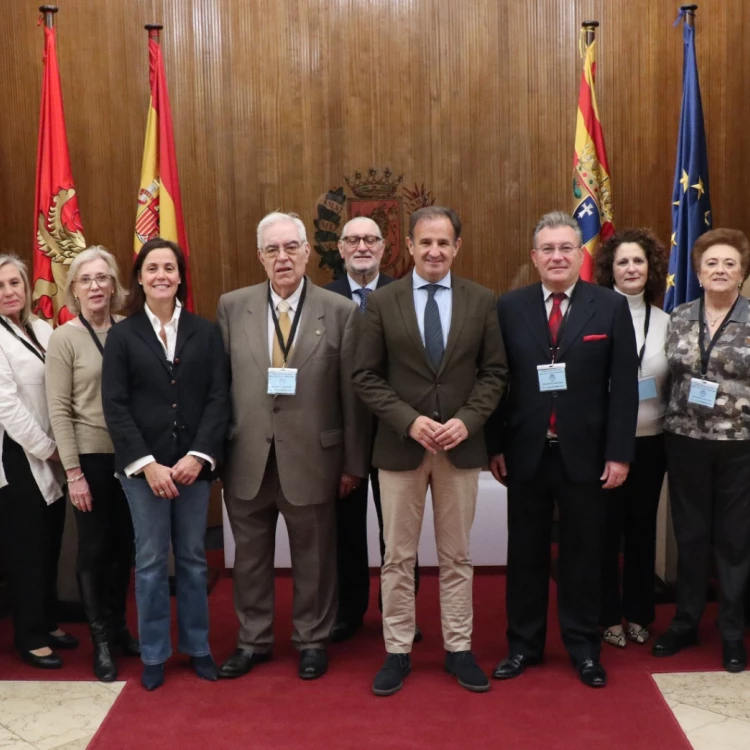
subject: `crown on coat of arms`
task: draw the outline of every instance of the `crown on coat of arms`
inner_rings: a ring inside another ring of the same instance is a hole
[[[345,179],[347,184],[357,198],[382,199],[391,197],[396,191],[403,179],[403,175],[395,177],[389,168],[385,168],[381,173],[376,168],[370,168],[365,179],[361,171],[356,171],[353,178],[346,177]]]

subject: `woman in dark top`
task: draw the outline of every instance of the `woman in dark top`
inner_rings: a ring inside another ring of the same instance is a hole
[[[213,324],[185,310],[185,259],[178,245],[158,238],[148,241],[139,252],[132,271],[129,310],[131,316],[111,329],[105,346],[102,389],[105,418],[115,447],[115,467],[130,507],[135,533],[136,555],[136,599],[143,664],[142,685],[150,691],[164,683],[164,664],[171,654],[168,555],[171,540],[174,550],[179,640],[177,649],[189,655],[197,676],[214,681],[219,674],[208,645],[207,569],[204,542],[210,486],[229,423],[228,377],[221,339]]]

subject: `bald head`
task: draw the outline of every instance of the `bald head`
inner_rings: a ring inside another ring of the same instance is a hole
[[[356,217],[345,224],[338,247],[345,264],[347,272],[351,277],[364,286],[377,276],[384,250],[384,243],[380,229],[376,222],[367,217]]]

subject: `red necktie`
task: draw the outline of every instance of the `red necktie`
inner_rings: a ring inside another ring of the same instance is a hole
[[[552,343],[556,345],[559,331],[563,318],[561,307],[561,303],[568,296],[564,293],[552,293],[552,309],[549,316],[549,327]],[[549,424],[549,432],[556,435],[556,415],[553,407],[550,415]]]

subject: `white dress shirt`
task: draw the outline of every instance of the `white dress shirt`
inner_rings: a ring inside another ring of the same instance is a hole
[[[144,310],[165,353],[167,359],[171,364],[174,359],[176,346],[179,321],[182,308],[180,302],[176,301],[174,312],[170,320],[163,327],[160,320],[150,309],[148,304],[144,304]],[[156,461],[153,455],[149,455],[136,460],[124,468],[127,478],[138,474],[149,464]],[[205,454],[195,451],[188,451],[188,455],[192,455],[209,462],[211,469],[215,469],[216,463],[215,459]],[[162,327],[166,335],[167,343],[165,344],[161,335]]]
[[[352,298],[355,302],[360,303],[361,296],[360,291],[363,287],[348,274],[347,275],[348,282],[352,293]],[[379,272],[372,281],[367,284],[364,288],[374,291],[377,287],[377,283],[379,279]]]
[[[543,298],[545,305],[546,313],[548,320],[553,307],[553,302],[552,298],[553,292],[543,284],[542,285]],[[561,313],[563,317],[566,315],[567,310],[570,305],[572,294],[575,287],[575,283],[564,291],[566,298],[561,302],[560,307]]]
[[[420,334],[423,344],[425,343],[424,332],[424,315],[429,293],[424,287],[429,284],[434,283],[441,287],[435,294],[435,298],[438,308],[443,336],[444,347],[447,347],[448,336],[450,328],[452,311],[452,288],[450,271],[440,281],[430,282],[420,277],[415,270],[413,275],[413,296],[416,316]]]
[[[304,277],[295,291],[285,300],[289,307],[288,313],[290,325],[293,325],[295,316],[298,309],[304,282]],[[269,309],[268,320],[268,341],[269,361],[273,361],[273,343],[276,337],[276,333],[273,318]],[[272,303],[278,317],[279,314],[278,305],[283,298],[278,295],[271,286],[270,290]],[[295,333],[295,339],[299,334],[303,321],[301,318]]]
[[[2,462],[2,445],[5,432],[24,449],[33,476],[45,501],[48,505],[60,499],[63,495],[62,484],[63,472],[61,463],[47,460],[56,449],[48,413],[45,385],[45,363],[4,327],[0,327],[0,488],[8,485]],[[35,319],[30,325],[41,345],[46,348],[52,332],[51,326],[44,321]],[[18,337],[27,341],[32,347],[37,348],[24,332],[3,315],[4,320]]]

